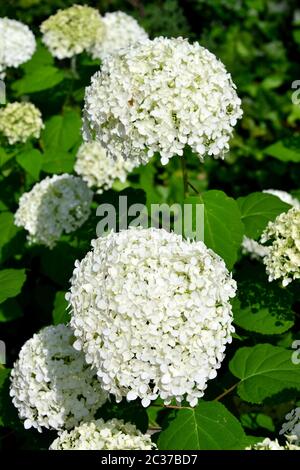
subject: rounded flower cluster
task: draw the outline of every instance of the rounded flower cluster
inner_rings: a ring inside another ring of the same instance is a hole
[[[69,432],[64,431],[60,435],[50,446],[50,450],[150,450],[156,446],[151,441],[150,436],[143,434],[131,423],[124,423],[122,420],[114,419],[104,422],[102,418],[88,423],[84,423]]]
[[[242,250],[243,254],[249,254],[251,258],[259,260],[267,255],[268,251],[268,247],[263,245],[260,243],[248,237],[244,236],[242,246]],[[282,201],[294,207],[300,208],[300,201],[292,196],[293,195],[281,190],[269,189],[263,191],[263,193],[270,194],[277,197]]]
[[[77,174],[81,175],[83,179],[87,183],[89,187],[96,187],[99,194],[105,190],[111,188],[115,180],[120,180],[121,182],[125,182],[128,173],[133,169],[134,165],[131,161],[125,160],[121,157],[114,159],[108,157],[104,148],[97,141],[91,142],[83,143],[79,149],[77,155],[76,163],[74,168]]]
[[[39,138],[40,133],[44,126],[41,114],[38,108],[36,108],[34,104],[27,102],[15,102],[11,103],[8,103],[4,108],[0,109],[0,132],[7,138],[10,145],[20,142],[24,143],[30,138]]]
[[[261,240],[262,243],[269,242],[268,252],[263,261],[266,266],[266,270],[270,281],[282,278],[282,285],[285,286],[294,280],[300,278],[300,208],[293,207],[286,213],[282,213],[276,218],[274,222],[270,222],[262,235]]]
[[[18,21],[6,18],[0,18],[0,73],[4,73],[6,68],[11,67],[17,67],[31,58],[35,51],[36,47],[36,43],[35,38],[28,26]]]
[[[173,399],[180,403],[185,398],[193,407],[204,393],[208,379],[215,378],[225,354],[226,343],[230,343],[233,330],[231,305],[229,299],[235,295],[236,284],[227,270],[224,261],[201,242],[186,241],[179,235],[160,229],[132,228],[118,233],[111,233],[92,242],[93,248],[81,262],[76,262],[70,289],[67,298],[72,308],[71,325],[77,338],[74,347],[85,352],[87,362],[93,365],[104,389],[115,395],[117,402],[125,397],[130,401],[140,397],[143,406],[147,406],[159,396],[167,405]]]
[[[119,155],[126,159],[136,160],[140,163],[146,163],[155,153],[159,151],[163,165],[174,155],[183,155],[184,146],[188,145],[203,160],[206,154],[221,158],[229,147],[228,143],[237,120],[242,114],[240,102],[230,75],[220,61],[211,53],[197,43],[191,44],[183,38],[169,39],[160,37],[153,40],[146,40],[103,60],[102,70],[93,76],[91,86],[86,89],[84,116],[84,139],[98,139],[112,156]]]
[[[294,440],[293,436],[287,436],[287,440],[285,444],[281,446],[276,438],[273,442],[271,439],[267,438],[263,440],[263,441],[246,448],[246,450],[300,450],[300,447],[294,444]]]
[[[47,177],[38,183],[28,192],[22,195],[19,201],[19,207],[15,215],[15,224],[24,228],[29,232],[28,239],[29,243],[38,243],[53,248],[63,232],[69,233],[80,227],[88,218],[90,213],[90,209],[93,193],[82,179],[68,174],[58,175]]]
[[[82,421],[92,419],[97,409],[101,407],[107,399],[107,395],[101,388],[99,382],[90,368],[85,362],[84,355],[75,350],[72,345],[74,339],[72,330],[64,324],[45,328],[26,342],[22,349],[11,373],[11,382],[10,393],[13,403],[18,410],[20,418],[25,420],[24,425],[26,429],[33,427],[42,432],[42,427],[50,429],[71,429]]]
[[[41,31],[43,35],[42,40],[49,49],[52,55],[60,59],[69,58],[91,48],[93,44],[101,39],[104,32],[104,26],[101,16],[97,10],[85,5],[74,5],[69,8],[62,10],[51,16],[41,24]]]
[[[96,58],[103,59],[106,55],[118,52],[122,49],[129,47],[138,42],[140,42],[148,38],[147,34],[134,18],[120,11],[108,13],[103,17],[103,21],[105,28],[105,32],[102,39],[93,45],[90,51],[93,57]]]
[[[282,426],[282,430],[281,428],[280,434],[289,434],[294,436],[295,438],[295,443],[300,446],[300,407],[296,408],[286,415],[286,420],[287,420]]]

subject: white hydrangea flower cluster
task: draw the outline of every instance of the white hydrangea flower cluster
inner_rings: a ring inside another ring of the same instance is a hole
[[[263,259],[270,282],[277,279],[282,279],[282,285],[286,286],[294,280],[300,278],[300,208],[293,207],[286,213],[282,213],[276,218],[274,222],[270,222],[262,235],[261,240],[262,243],[271,242],[267,254]]]
[[[68,174],[50,176],[38,183],[30,191],[23,194],[19,201],[19,207],[15,215],[15,225],[23,227],[29,232],[28,239],[29,243],[38,243],[53,248],[63,232],[69,233],[80,227],[88,218],[90,214],[90,206],[92,201],[93,193],[82,179]]]
[[[282,430],[281,428],[280,434],[290,434],[294,436],[295,436],[295,443],[300,446],[300,407],[296,408],[286,415],[286,420],[287,420],[282,426]]]
[[[129,47],[138,42],[140,42],[148,38],[146,31],[142,28],[134,18],[121,11],[117,11],[112,13],[106,13],[103,18],[103,22],[105,27],[105,31],[102,40],[101,39],[92,46],[90,50],[93,58],[103,59],[106,56],[118,52],[122,49]]]
[[[82,421],[92,419],[95,413],[107,400],[107,393],[102,390],[98,380],[84,359],[84,355],[73,348],[72,343],[74,339],[72,330],[68,326],[62,325],[46,327],[25,343],[21,350],[18,358],[11,373],[11,382],[10,393],[13,403],[18,410],[20,419],[25,419],[23,426],[27,429],[33,427],[41,432],[43,427],[56,430],[71,429]]]
[[[103,388],[113,394],[118,402],[125,396],[129,402],[139,397],[145,407],[159,396],[168,405],[173,398],[179,403],[185,398],[193,407],[204,393],[208,380],[215,378],[224,356],[226,344],[231,342],[233,330],[230,298],[235,296],[236,284],[227,270],[224,261],[201,242],[186,241],[179,235],[160,229],[133,228],[117,233],[111,233],[92,242],[92,249],[81,262],[76,262],[70,290],[66,297],[72,308],[71,325],[77,338],[74,347],[85,352],[87,361],[96,369]]]
[[[197,43],[191,44],[183,38],[171,39],[160,37],[153,40],[146,40],[103,60],[102,70],[93,76],[91,86],[86,89],[83,132],[85,140],[99,140],[113,158],[117,155],[146,164],[155,152],[160,152],[162,164],[167,164],[170,158],[176,155],[183,155],[184,148],[187,144],[203,160],[206,154],[221,158],[229,147],[228,143],[236,123],[242,114],[241,102],[236,93],[235,87],[223,64],[211,53]]]
[[[114,159],[108,157],[104,148],[97,141],[84,143],[82,144],[78,151],[74,168],[77,174],[79,174],[88,185],[88,186],[97,188],[97,193],[100,194],[105,190],[109,189],[117,179],[123,182],[125,182],[127,175],[134,167],[133,161],[125,160],[121,157]]]
[[[151,441],[150,436],[143,434],[131,423],[126,423],[122,420],[112,419],[106,422],[102,418],[88,423],[84,423],[69,432],[63,431],[58,438],[54,440],[50,447],[50,450],[150,450],[156,446]]]
[[[7,138],[10,145],[20,142],[23,143],[32,138],[39,138],[40,133],[44,126],[42,119],[41,113],[37,107],[33,104],[28,102],[15,102],[11,103],[8,103],[5,107],[0,109],[0,132]]]
[[[246,255],[249,254],[252,259],[260,260],[268,254],[268,247],[263,245],[256,241],[245,236],[244,236],[242,244],[242,253]],[[266,189],[268,190],[263,190],[263,193],[269,194],[273,195],[277,197],[282,201],[294,207],[300,208],[300,201],[292,196],[292,195],[284,191],[280,190],[270,189]]]
[[[17,67],[31,58],[35,51],[36,47],[36,43],[35,38],[28,26],[18,21],[7,18],[0,18],[0,74],[4,77],[6,68],[11,67]]]
[[[300,447],[294,444],[294,440],[293,436],[287,436],[287,440],[285,444],[281,446],[276,438],[273,442],[271,439],[267,438],[260,442],[246,448],[246,450],[300,450]]]
[[[89,50],[95,42],[100,41],[104,33],[104,28],[103,21],[99,12],[94,8],[84,5],[74,5],[69,8],[57,12],[42,23],[40,28],[43,35],[42,39],[44,43],[48,48],[53,56],[59,59],[70,58],[85,51]]]

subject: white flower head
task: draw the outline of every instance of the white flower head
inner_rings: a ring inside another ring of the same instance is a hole
[[[105,27],[103,37],[98,40],[90,49],[93,58],[103,59],[106,55],[117,53],[121,50],[129,47],[138,42],[140,42],[148,38],[146,31],[142,28],[134,18],[121,11],[117,11],[112,13],[106,13],[103,18],[103,22]]]
[[[88,50],[96,42],[102,38],[104,31],[104,25],[100,13],[94,8],[84,5],[74,5],[69,8],[57,12],[42,23],[40,28],[43,35],[42,39],[44,43],[49,49],[52,55],[60,59],[69,58]]]
[[[242,115],[241,102],[236,93],[235,87],[229,74],[222,63],[211,53],[197,43],[190,44],[187,40],[181,38],[171,39],[160,37],[153,40],[146,40],[116,54],[105,58],[101,70],[94,75],[90,86],[86,89],[84,113],[84,139],[89,140],[99,140],[111,156],[121,155],[125,159],[136,160],[140,163],[147,163],[155,152],[159,152],[164,165],[175,155],[183,155],[184,146],[189,146],[203,160],[206,154],[221,158],[229,148],[229,140],[237,121]]]
[[[260,260],[268,254],[268,247],[263,245],[257,241],[250,238],[244,236],[242,247],[242,254],[248,255],[249,254],[252,259]],[[300,201],[287,192],[280,190],[270,189],[266,189],[268,190],[263,190],[263,193],[270,194],[277,197],[282,201],[294,207],[300,208]]]
[[[114,395],[119,402],[124,396],[130,401],[140,397],[143,406],[148,406],[151,401],[159,397],[168,405],[174,398],[178,403],[185,399],[194,407],[203,395],[208,380],[215,377],[224,357],[226,344],[230,343],[233,330],[230,298],[235,296],[236,284],[227,270],[224,261],[201,242],[186,241],[179,235],[160,229],[133,228],[117,233],[112,232],[104,238],[100,237],[92,242],[92,249],[81,262],[76,262],[70,292],[66,295],[72,309],[71,324],[77,339],[73,346],[84,351],[88,362],[96,369],[102,387]]]
[[[151,441],[150,435],[142,434],[132,423],[126,423],[122,420],[114,419],[104,422],[102,418],[91,422],[81,424],[70,432],[64,431],[59,436],[50,446],[50,450],[152,450],[155,446]]]
[[[10,393],[13,403],[18,410],[20,418],[25,420],[24,425],[26,429],[33,427],[42,432],[43,427],[56,430],[71,429],[82,421],[93,419],[95,412],[107,401],[107,393],[103,391],[94,373],[86,363],[83,354],[75,350],[72,345],[74,340],[72,331],[68,326],[62,325],[46,327],[25,343],[11,372],[11,382]]]
[[[40,133],[44,126],[42,119],[41,113],[38,108],[36,108],[34,104],[27,102],[14,102],[12,103],[8,103],[4,108],[0,108],[0,132],[7,138],[10,145],[20,142],[23,143],[32,138],[39,138]]]
[[[286,421],[282,426],[282,430],[281,428],[280,434],[289,434],[295,436],[295,444],[300,445],[300,407],[296,408],[286,415]]]
[[[4,72],[7,67],[17,67],[30,59],[34,53],[36,48],[36,43],[35,38],[28,26],[18,21],[6,18],[0,18],[0,72]]]
[[[130,160],[125,160],[120,156],[114,159],[108,157],[104,148],[97,141],[91,142],[83,143],[79,149],[77,154],[75,166],[74,168],[77,174],[79,174],[88,185],[88,186],[97,188],[97,193],[101,194],[105,190],[111,188],[116,179],[125,182],[128,173],[133,169],[134,165]]]
[[[294,442],[294,437],[292,436],[286,436],[287,440],[284,444],[285,445],[280,445],[277,439],[273,440],[266,438],[261,442],[255,444],[246,448],[246,450],[300,450],[300,446],[299,448]]]
[[[60,237],[64,232],[69,233],[80,227],[88,218],[90,214],[90,206],[92,201],[93,193],[82,179],[68,174],[50,176],[38,183],[30,191],[23,194],[19,201],[19,207],[15,215],[15,224],[24,228],[29,232],[27,240],[31,243],[38,243],[53,248]]]
[[[262,243],[270,243],[267,254],[263,259],[270,282],[281,278],[283,286],[287,286],[292,281],[300,278],[300,208],[293,207],[286,213],[280,214],[274,221],[269,223],[262,235],[261,240]]]

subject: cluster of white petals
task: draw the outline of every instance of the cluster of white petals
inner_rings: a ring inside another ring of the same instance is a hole
[[[300,446],[299,448],[295,443],[294,445],[294,437],[292,436],[287,436],[287,440],[283,446],[279,444],[278,440],[276,438],[273,442],[271,439],[267,438],[260,442],[246,448],[246,450],[300,450]]]
[[[4,108],[0,109],[0,132],[7,138],[10,145],[20,142],[24,143],[31,138],[39,138],[40,133],[44,126],[42,119],[41,113],[38,108],[36,108],[34,104],[27,102],[14,102],[12,103],[8,103]]]
[[[97,188],[97,193],[101,194],[105,190],[110,189],[116,180],[120,180],[121,182],[125,182],[128,173],[132,170],[134,166],[133,162],[129,160],[124,160],[121,156],[114,159],[108,157],[104,148],[97,141],[84,143],[82,144],[78,151],[74,168],[77,174],[79,174],[88,185],[88,186]]]
[[[155,152],[159,152],[164,165],[175,155],[183,155],[184,147],[189,146],[203,160],[206,154],[221,158],[229,148],[229,141],[236,123],[242,114],[241,102],[236,93],[235,87],[229,74],[222,63],[211,53],[197,43],[190,44],[188,40],[180,38],[172,39],[160,37],[153,40],[146,40],[105,59],[101,71],[93,75],[91,85],[86,89],[85,100],[83,133],[85,140],[99,140],[111,156],[121,155],[125,159],[135,160],[140,163],[147,163]]]
[[[43,35],[42,39],[44,43],[49,49],[52,55],[59,59],[70,58],[91,48],[94,43],[100,41],[104,32],[104,28],[103,21],[99,12],[94,8],[84,5],[74,5],[69,8],[57,12],[42,23],[40,28]]]
[[[19,201],[19,207],[15,215],[15,225],[23,227],[29,232],[27,240],[31,243],[38,243],[53,248],[63,233],[69,233],[80,227],[88,218],[90,214],[90,209],[93,193],[82,179],[68,174],[50,176],[38,183],[30,191],[23,194]]]
[[[296,444],[300,446],[300,407],[296,408],[286,415],[286,421],[282,426],[282,430],[281,428],[280,434],[289,434],[295,436]]]
[[[84,355],[73,348],[72,343],[74,339],[72,331],[68,326],[58,325],[45,328],[25,343],[21,350],[18,358],[11,373],[11,382],[10,393],[12,400],[18,411],[21,419],[25,419],[24,424],[26,429],[33,427],[42,432],[42,427],[50,429],[71,429],[82,421],[92,419],[97,409],[101,407],[107,399],[107,395],[101,388],[98,380],[84,359]]]
[[[6,18],[0,18],[0,73],[4,74],[7,67],[17,67],[31,58],[35,51],[36,47],[36,43],[35,38],[28,26],[18,21]]]
[[[102,59],[107,55],[117,53],[122,49],[129,47],[138,42],[140,42],[148,38],[147,34],[134,18],[121,11],[117,11],[112,13],[106,13],[103,18],[103,22],[105,27],[103,38],[94,44],[90,50],[92,57]]]
[[[263,257],[267,255],[268,251],[268,247],[262,245],[262,244],[255,240],[245,236],[243,237],[242,248],[242,253],[246,255],[249,255],[251,259],[261,260]]]
[[[242,246],[242,253],[249,256],[254,259],[260,260],[267,255],[268,251],[268,247],[263,245],[257,241],[250,238],[244,236]],[[273,195],[277,197],[282,201],[294,207],[300,208],[300,201],[287,192],[281,190],[270,189],[266,190],[263,190],[263,193],[269,194]]]
[[[112,419],[106,422],[101,419],[81,424],[73,430],[69,432],[64,431],[60,435],[50,446],[50,450],[150,450],[156,446],[151,441],[150,436],[143,434],[131,423],[125,423],[121,420],[116,419]]]
[[[81,262],[76,262],[67,299],[71,306],[71,325],[77,338],[74,347],[85,352],[87,362],[95,368],[103,388],[113,394],[119,402],[124,396],[130,401],[140,397],[143,406],[148,406],[151,401],[159,397],[168,405],[174,398],[178,403],[185,399],[194,407],[203,395],[209,379],[215,378],[225,355],[226,344],[231,342],[233,330],[230,298],[235,296],[236,285],[221,258],[201,242],[186,241],[179,235],[160,229],[131,228],[119,233],[111,233],[92,242],[92,249]]]
[[[262,243],[271,243],[268,249],[268,253],[263,259],[270,282],[277,279],[282,279],[282,285],[286,286],[294,280],[300,278],[300,208],[293,207],[286,213],[280,214],[274,221],[269,223],[262,235],[261,240]]]

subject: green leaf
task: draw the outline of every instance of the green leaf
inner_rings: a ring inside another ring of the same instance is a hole
[[[300,161],[300,136],[295,136],[293,137],[284,139],[273,144],[265,149],[264,152],[269,155],[275,158],[284,162],[290,162],[288,161],[299,163]]]
[[[242,220],[245,226],[245,235],[253,239],[258,239],[267,225],[269,221],[273,221],[278,215],[289,210],[291,206],[282,201],[277,197],[268,193],[256,192],[244,197],[240,197],[237,201],[241,212]]]
[[[31,149],[17,155],[16,159],[20,166],[36,180],[38,180],[42,166],[43,161],[43,157],[41,153],[41,152],[36,149]]]
[[[70,320],[70,315],[67,311],[68,302],[66,301],[65,296],[65,292],[60,291],[56,293],[54,304],[54,308],[52,313],[53,323],[54,325],[61,324],[67,324]]]
[[[275,427],[273,421],[271,417],[265,414],[258,412],[249,412],[241,415],[241,423],[245,429],[246,428],[253,430],[251,431],[256,431],[260,428],[266,429],[270,432],[275,432]]]
[[[67,152],[54,149],[49,149],[51,150],[45,152],[42,165],[42,169],[44,172],[52,174],[71,173],[73,170],[75,158],[74,156]]]
[[[238,283],[238,294],[236,298],[232,300],[234,319],[235,324],[246,330],[266,335],[275,334],[280,334],[286,331],[292,327],[294,323],[294,313],[292,309],[293,297],[287,289],[280,288],[275,284],[270,284],[265,278],[261,279],[254,278],[259,273],[255,272],[253,277],[249,272],[248,279]]]
[[[31,59],[22,65],[21,68],[27,73],[32,73],[38,68],[45,65],[53,65],[54,63],[54,59],[50,52],[49,51],[42,43],[38,41],[37,46],[37,48],[34,54]]]
[[[175,419],[171,422],[167,428],[160,433],[158,441],[158,446],[160,450],[220,450],[241,449],[245,448],[244,441],[246,437],[242,427],[238,420],[219,402],[206,402],[202,401],[196,408],[190,410],[184,409],[177,412]]]
[[[10,382],[9,378],[11,370],[0,366],[0,426],[10,427],[15,430],[19,430],[20,425],[20,421],[17,415],[16,408],[13,406],[11,398],[9,395],[9,388]]]
[[[186,198],[184,204],[204,204],[204,240],[206,245],[217,253],[225,260],[227,267],[231,270],[238,256],[238,251],[241,244],[244,232],[244,228],[241,219],[241,215],[237,204],[235,200],[227,196],[224,192],[216,190],[212,190],[203,193],[202,196]],[[193,221],[193,226],[195,227],[196,221]]]
[[[16,81],[12,84],[12,88],[16,93],[18,97],[25,94],[38,92],[52,88],[57,85],[63,80],[65,76],[63,71],[51,65],[44,65],[30,70],[30,72],[26,73],[24,77]]]
[[[5,246],[14,236],[18,230],[17,228],[14,224],[14,216],[11,212],[7,211],[8,212],[1,212],[0,215],[0,255],[1,253],[1,248]]]
[[[293,364],[292,359],[292,351],[269,344],[259,344],[253,347],[243,347],[238,350],[228,365],[232,374],[240,379],[238,390],[239,396],[244,400],[253,403],[260,403],[267,398],[272,396],[286,389],[295,389],[300,390],[300,365]]]
[[[7,154],[3,148],[0,148],[0,167],[3,167],[7,162],[13,158],[13,155],[11,154]]]
[[[68,151],[81,141],[81,118],[78,112],[72,111],[68,111],[61,115],[56,115],[50,118],[46,123],[45,128],[42,133],[42,139],[46,150],[56,151],[62,153]]]
[[[17,296],[19,294],[26,279],[25,269],[6,269],[0,271],[0,303],[4,302],[6,299]]]
[[[18,303],[15,299],[8,299],[0,305],[0,323],[2,322],[6,322],[14,320],[19,318],[22,317],[22,311]]]

